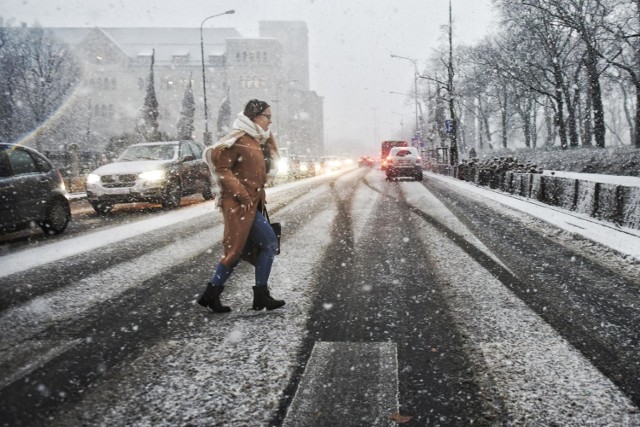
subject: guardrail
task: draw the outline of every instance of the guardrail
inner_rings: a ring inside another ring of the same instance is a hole
[[[591,217],[610,222],[633,229],[640,229],[640,186],[635,186],[600,182],[586,179],[562,177],[537,173],[529,173],[510,171],[488,175],[481,175],[479,168],[467,166],[463,168],[459,168],[446,165],[438,165],[429,169],[434,172],[451,176],[480,185],[539,201],[546,204],[585,214]]]

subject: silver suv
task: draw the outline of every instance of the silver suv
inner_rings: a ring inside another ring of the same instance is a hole
[[[208,166],[202,158],[203,146],[195,141],[165,141],[134,144],[128,147],[115,162],[100,167],[88,175],[86,185],[87,198],[96,212],[106,214],[118,203],[141,202],[161,203],[165,209],[178,207],[182,196],[201,193],[206,201],[215,198]]]
[[[423,175],[422,160],[416,147],[395,147],[390,150],[387,160],[386,177],[388,181],[400,177],[410,177],[417,181],[423,181]]]

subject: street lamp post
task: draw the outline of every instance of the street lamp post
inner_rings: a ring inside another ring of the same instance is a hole
[[[414,88],[415,92],[414,96],[415,100],[415,119],[416,133],[420,134],[419,124],[418,111],[418,83],[417,85],[418,77],[418,69],[417,64],[415,60],[410,58],[391,54],[390,56],[393,58],[403,59],[412,62],[414,65],[415,70],[414,75]]]
[[[204,113],[205,129],[203,137],[203,141],[206,145],[211,142],[211,136],[208,129],[208,113],[206,93],[205,63],[204,58],[203,26],[206,21],[212,18],[224,15],[230,14],[234,14],[236,10],[228,10],[228,11],[218,14],[206,17],[207,18],[203,19],[200,25],[200,33],[201,55],[202,71],[203,91],[204,109]]]

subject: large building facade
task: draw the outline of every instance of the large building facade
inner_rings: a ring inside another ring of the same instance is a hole
[[[97,155],[105,151],[110,139],[128,133],[134,133],[146,93],[153,54],[154,85],[159,107],[159,130],[171,137],[175,135],[185,92],[191,84],[194,96],[196,112],[194,139],[203,142],[205,127],[203,75],[206,83],[207,125],[214,141],[219,135],[218,120],[225,98],[230,105],[230,118],[223,124],[228,127],[249,99],[256,98],[265,100],[272,105],[274,131],[281,146],[287,147],[290,153],[318,156],[323,154],[323,99],[309,88],[308,29],[303,21],[260,22],[259,38],[244,38],[234,28],[202,28],[202,46],[199,28],[51,28],[54,35],[71,46],[83,70],[82,78],[67,103],[45,128],[39,147],[50,152],[65,150],[71,143],[78,147],[79,152]]]

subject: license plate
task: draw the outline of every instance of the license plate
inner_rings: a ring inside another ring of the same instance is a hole
[[[129,194],[132,190],[128,187],[121,187],[117,188],[105,188],[103,192],[107,195],[116,195]]]

